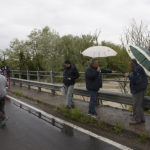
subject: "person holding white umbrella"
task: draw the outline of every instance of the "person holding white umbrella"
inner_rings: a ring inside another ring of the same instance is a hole
[[[101,73],[114,73],[117,71],[105,70],[100,68],[98,62],[98,60],[94,58],[100,57],[104,57],[115,56],[117,55],[116,51],[115,51],[109,47],[105,46],[92,46],[83,51],[82,54],[85,56],[91,57],[93,58],[90,65],[86,70],[86,75],[85,73],[86,81],[86,87],[90,95],[90,99],[89,108],[88,114],[95,118],[97,117],[97,114],[95,108],[96,103],[96,99],[97,93],[102,86],[102,80],[100,74]]]
[[[85,73],[86,81],[86,87],[90,95],[90,99],[89,108],[88,115],[90,115],[95,118],[97,117],[97,114],[95,108],[96,104],[96,100],[97,92],[98,92],[101,87],[102,89],[102,80],[100,74],[101,73],[115,73],[116,71],[107,70],[101,69],[98,65],[98,60],[96,59],[92,59],[91,62],[90,66],[86,69],[86,75]]]

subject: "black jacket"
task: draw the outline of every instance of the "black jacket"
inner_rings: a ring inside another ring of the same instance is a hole
[[[69,68],[65,67],[64,69],[63,78],[63,83],[68,86],[70,85],[74,85],[75,83],[75,78],[76,80],[79,76],[79,74],[76,68],[72,63],[71,66]],[[71,78],[71,80],[68,80],[68,78]]]
[[[98,91],[100,87],[101,89],[102,86],[102,77],[101,77],[99,72],[96,70],[98,69],[91,66],[89,66],[86,70],[85,76],[86,80],[86,88],[89,90]],[[101,73],[112,73],[112,71],[108,70],[101,69]]]
[[[130,81],[130,89],[132,94],[135,94],[142,91],[145,91],[147,87],[148,83],[147,75],[146,74],[144,70],[140,65],[136,65],[132,70],[132,74],[131,74],[128,76]]]

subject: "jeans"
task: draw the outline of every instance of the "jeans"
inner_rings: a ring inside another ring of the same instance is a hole
[[[73,105],[74,105],[73,100],[73,93],[74,85],[72,85],[66,86],[65,84],[65,88],[66,102],[66,106],[72,107],[70,106]]]
[[[96,114],[95,108],[96,104],[96,101],[97,91],[88,90],[90,91],[88,91],[90,95],[89,109],[89,112],[88,113],[92,114]]]

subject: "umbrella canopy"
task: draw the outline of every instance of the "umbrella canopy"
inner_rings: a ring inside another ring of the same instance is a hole
[[[108,47],[104,46],[94,46],[90,47],[83,51],[82,53],[84,56],[88,56],[94,58],[98,57],[102,57],[115,56],[117,53],[112,49]]]
[[[150,51],[149,51],[146,49],[141,47],[130,45],[128,47],[127,45],[127,49],[126,47],[127,52],[129,55],[131,59],[136,59],[138,63],[142,66],[148,76],[150,76]]]

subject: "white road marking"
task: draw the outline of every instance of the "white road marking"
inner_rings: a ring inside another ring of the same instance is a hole
[[[115,147],[120,149],[121,150],[134,150],[128,147],[123,145],[111,140],[96,134],[90,131],[75,125],[69,122],[56,117],[52,115],[45,112],[44,111],[32,106],[17,99],[8,95],[7,96],[7,97],[14,101],[15,101],[29,108],[42,114],[47,117],[52,118],[59,122],[68,126],[72,127],[72,128],[77,130],[88,135],[100,140],[104,142],[114,146]]]

